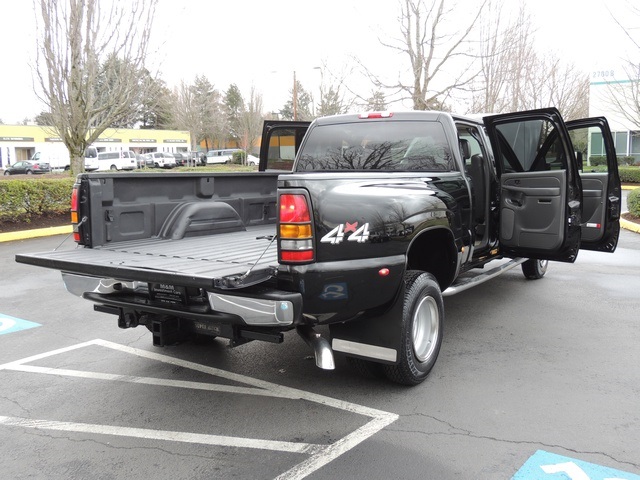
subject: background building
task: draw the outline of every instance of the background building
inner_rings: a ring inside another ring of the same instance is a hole
[[[640,118],[638,118],[638,112],[634,112],[633,107],[638,94],[639,81],[636,75],[629,75],[625,68],[621,67],[601,69],[591,73],[589,108],[589,116],[603,116],[607,118],[614,136],[616,152],[618,157],[633,157],[636,164],[640,164]],[[602,142],[596,140],[591,143],[590,155],[603,155],[602,148]]]
[[[16,162],[29,159],[37,152],[42,152],[53,168],[63,168],[69,164],[69,154],[61,140],[50,127],[30,125],[0,125],[0,169]],[[191,143],[189,131],[133,129],[107,129],[92,145],[100,152],[131,150],[136,153],[146,153],[159,151],[172,153],[189,151]]]

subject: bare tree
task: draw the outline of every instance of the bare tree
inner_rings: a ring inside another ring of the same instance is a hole
[[[191,150],[195,151],[202,129],[198,106],[197,107],[196,96],[194,89],[183,81],[181,81],[180,85],[175,89],[173,94],[175,98],[173,114],[174,122],[174,127],[190,131],[191,140]]]
[[[517,110],[521,101],[525,98],[526,85],[531,79],[527,72],[532,72],[537,59],[533,47],[533,29],[531,19],[525,8],[521,7],[515,20],[511,21],[503,14],[502,3],[490,1],[486,8],[480,24],[478,41],[479,49],[478,56],[481,66],[479,74],[474,80],[472,88],[472,98],[471,112],[479,112],[494,113]]]
[[[442,107],[453,92],[467,85],[477,73],[473,68],[474,61],[467,48],[469,39],[488,0],[483,0],[475,6],[473,15],[466,16],[462,8],[448,7],[448,0],[401,0],[400,28],[401,38],[391,42],[380,41],[382,45],[398,52],[409,59],[411,81],[406,83],[401,77],[394,82],[386,81],[363,66],[365,71],[376,88],[390,90],[392,96],[400,96],[399,100],[410,99],[414,109],[421,110]],[[458,22],[456,31],[451,33],[449,20],[467,18],[466,23]],[[463,57],[467,57],[465,62],[454,63]]]
[[[40,97],[50,110],[53,123],[53,129],[69,150],[72,175],[84,171],[84,149],[99,137],[106,128],[124,119],[131,118],[141,102],[142,90],[147,83],[138,83],[138,73],[143,70],[149,42],[150,31],[157,0],[113,0],[104,11],[100,8],[106,4],[97,0],[34,0],[39,34],[36,64],[36,74],[42,93]]]
[[[471,108],[472,112],[495,113],[556,106],[567,120],[588,116],[588,101],[589,89],[588,76],[574,66],[547,52],[538,52],[532,47],[535,43],[535,33],[531,19],[525,7],[521,7],[515,19],[510,21],[503,13],[501,3],[490,2],[485,12],[485,20],[481,23],[478,55],[481,65],[481,70],[473,85]]]
[[[263,124],[263,105],[262,96],[257,93],[254,87],[252,87],[250,93],[248,102],[243,102],[242,109],[239,118],[239,140],[241,148],[247,153],[250,153],[255,146],[257,138],[260,136]],[[246,164],[246,155],[242,160]]]
[[[623,60],[623,69],[626,79],[619,79],[622,81],[609,83],[609,90],[608,99],[612,104],[616,112],[632,125],[636,128],[640,129],[640,61],[638,58],[640,54],[640,41],[631,34],[632,29],[625,27],[622,21],[612,16],[614,21],[624,33],[631,44],[633,53]],[[640,18],[640,7],[632,5],[630,1],[628,5],[629,11],[628,19],[634,19],[630,23],[636,23]]]
[[[353,69],[343,70],[337,73],[333,72],[327,66],[324,61],[321,69],[320,67],[321,80],[319,90],[319,99],[317,106],[316,116],[320,117],[323,116],[347,113],[355,103],[355,99],[347,96],[348,89],[346,86],[351,75]]]

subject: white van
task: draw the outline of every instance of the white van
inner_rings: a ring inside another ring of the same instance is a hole
[[[232,161],[234,152],[240,152],[242,149],[225,149],[221,150],[209,150],[206,155],[206,164],[218,164],[229,163]]]
[[[137,164],[135,154],[129,151],[114,151],[110,152],[100,152],[97,154],[98,162],[98,170],[104,171],[105,170],[133,170],[137,168]]]

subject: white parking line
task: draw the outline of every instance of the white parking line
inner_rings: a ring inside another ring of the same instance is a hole
[[[29,419],[14,417],[0,416],[0,425],[28,428],[111,435],[232,447],[248,448],[308,454],[309,458],[278,476],[277,480],[296,480],[304,478],[372,436],[396,420],[399,415],[296,389],[279,385],[183,360],[102,340],[98,339],[0,365],[0,371],[5,370],[107,381],[113,381],[178,388],[193,389],[239,394],[305,400],[371,418],[366,424],[331,444],[321,445],[298,442],[288,442],[214,435],[123,427]],[[212,375],[246,385],[242,387],[207,383],[110,374],[33,366],[27,363],[90,346],[98,346]]]
[[[125,427],[119,427],[91,424],[42,420],[34,420],[16,417],[0,416],[0,425],[13,426],[43,430],[50,430],[83,433],[90,433],[155,440],[159,440],[210,445],[258,449],[297,453],[314,453],[323,450],[325,446],[295,442],[273,441],[183,432],[157,430]]]

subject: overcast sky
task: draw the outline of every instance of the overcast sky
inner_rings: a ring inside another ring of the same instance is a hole
[[[320,82],[320,70],[314,68],[325,64],[330,71],[340,74],[353,68],[355,56],[377,73],[396,72],[408,61],[381,46],[378,40],[398,37],[398,0],[324,0],[317,2],[305,0],[215,0],[159,0],[154,29],[151,65],[171,88],[183,80],[189,83],[197,74],[204,74],[221,92],[234,82],[247,97],[252,86],[263,95],[265,111],[280,109],[288,97],[293,81],[293,71],[306,88],[316,90]],[[617,66],[626,44],[623,33],[610,16],[610,9],[618,19],[640,26],[640,18],[628,15],[627,0],[519,0],[527,3],[537,27],[538,49],[545,51],[553,49],[560,58],[571,61],[587,72]],[[31,67],[35,53],[35,20],[32,1],[27,0],[0,0],[0,120],[9,124],[32,118],[44,109],[34,93]],[[354,88],[364,95],[370,93],[358,74],[352,76]],[[467,12],[472,12],[481,0],[457,0]],[[513,0],[505,0],[512,8],[520,3]],[[630,32],[640,38],[640,29]]]

